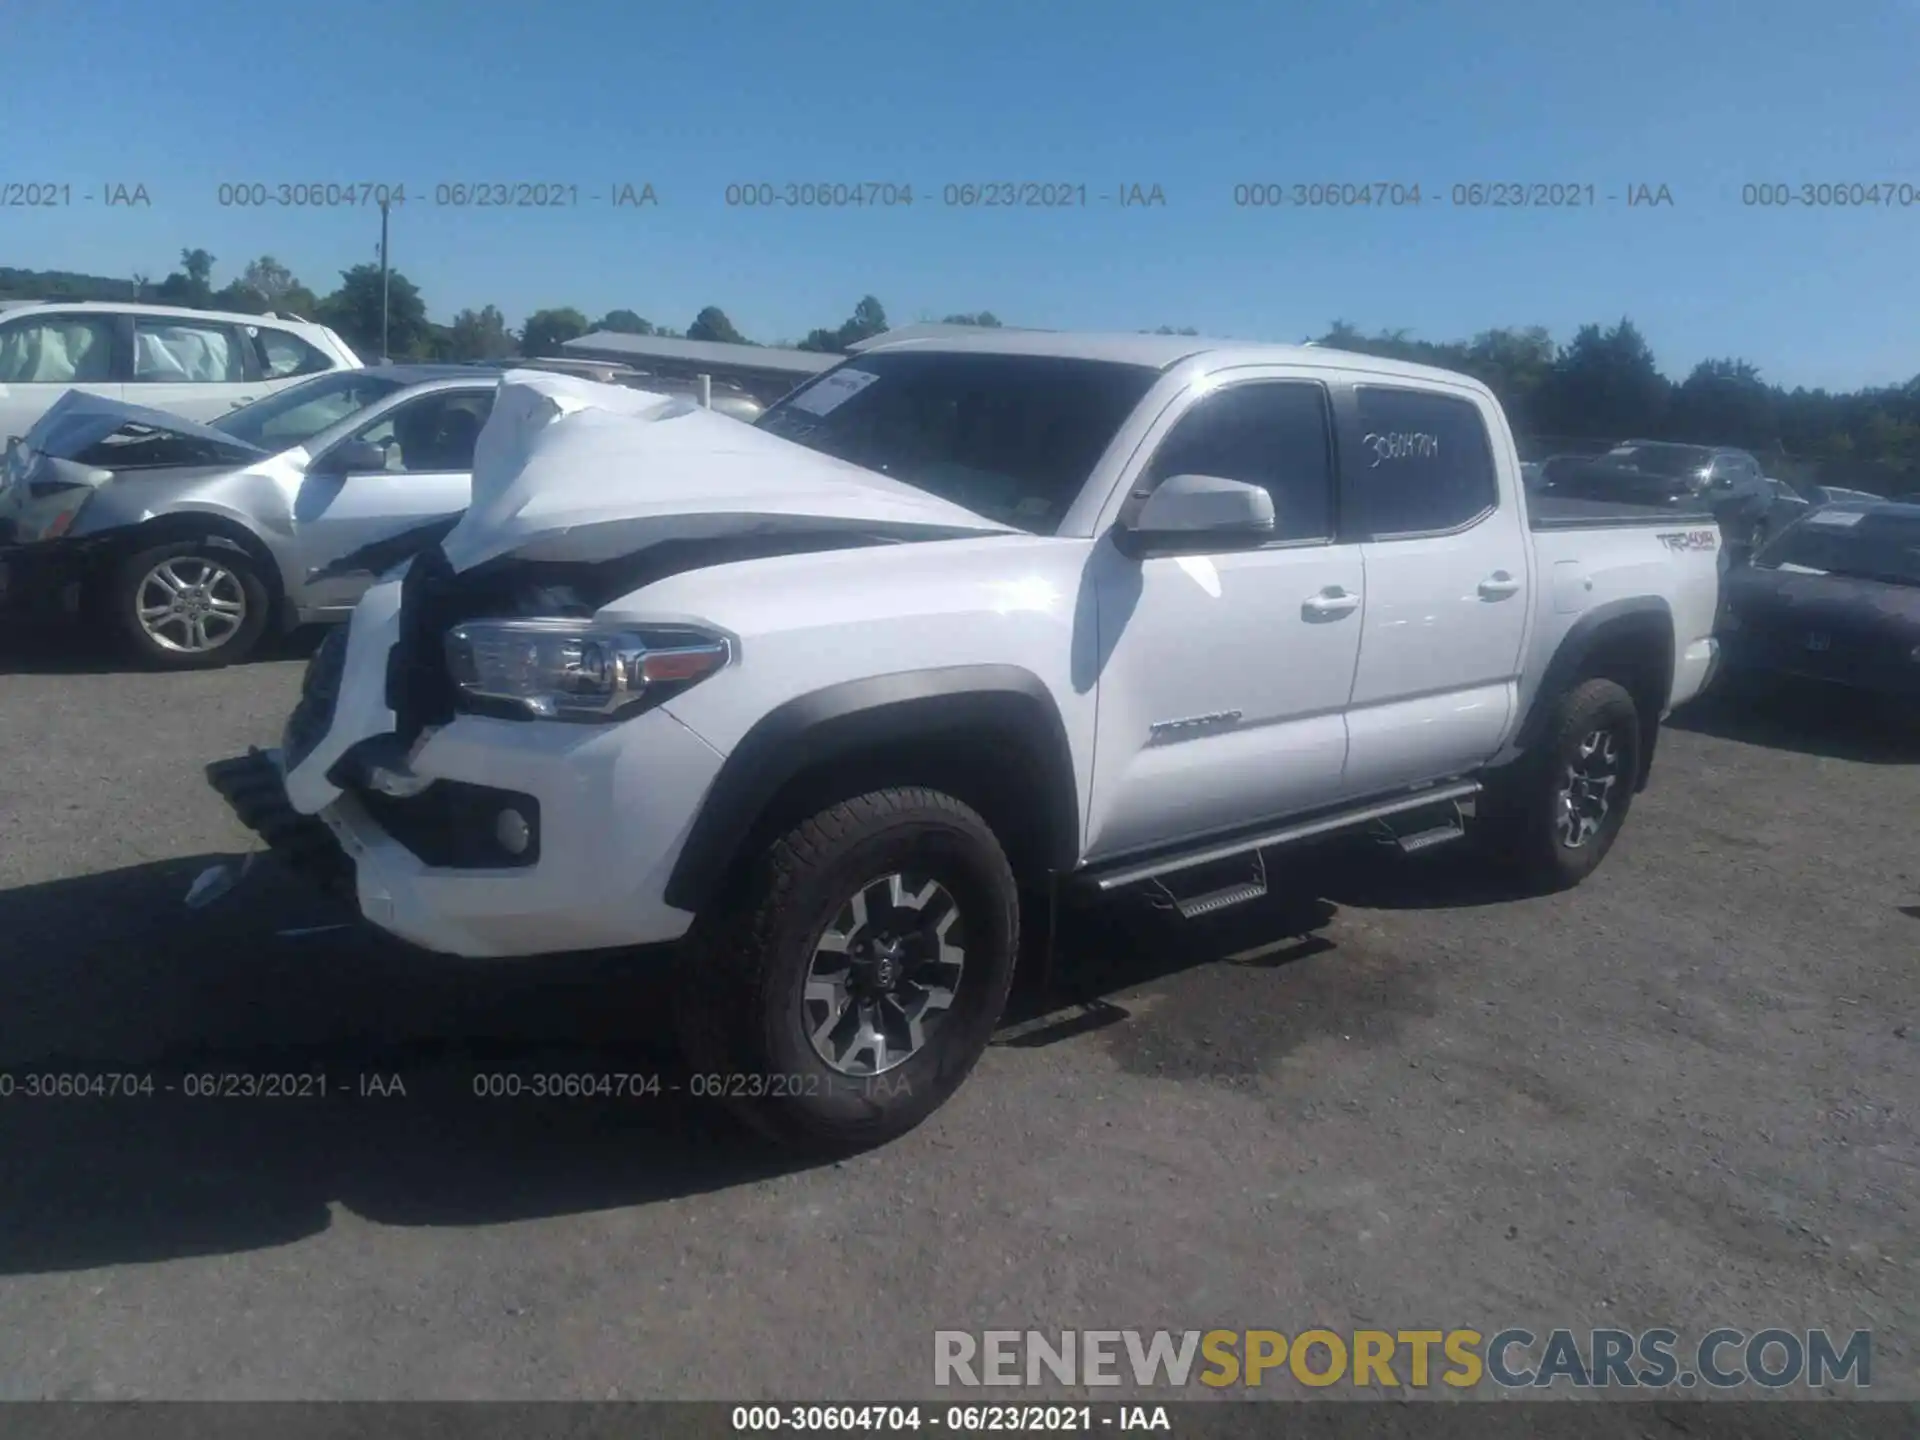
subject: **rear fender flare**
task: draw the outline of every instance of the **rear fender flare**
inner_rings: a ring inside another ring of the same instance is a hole
[[[1604,669],[1597,659],[1614,647],[1651,647],[1649,670],[1658,676],[1657,684],[1634,697],[1641,703],[1641,762],[1635,788],[1644,788],[1649,775],[1661,716],[1668,707],[1674,675],[1674,622],[1668,602],[1657,596],[1639,596],[1603,603],[1578,617],[1556,647],[1512,739],[1492,763],[1492,768],[1503,768],[1536,751],[1560,697],[1581,680]]]

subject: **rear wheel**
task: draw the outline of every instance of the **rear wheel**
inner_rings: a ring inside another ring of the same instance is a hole
[[[917,1126],[955,1091],[980,1057],[1005,1006],[1016,956],[1019,905],[1014,877],[997,839],[979,815],[951,796],[917,787],[867,794],[826,808],[787,831],[753,862],[689,939],[676,992],[676,1016],[695,1092],[721,1101],[759,1131],[803,1151],[838,1155],[882,1144]]]
[[[1638,783],[1641,748],[1640,721],[1635,701],[1623,687],[1611,680],[1589,678],[1560,697],[1540,749],[1490,796],[1486,841],[1514,865],[1532,888],[1553,892],[1576,886],[1599,867],[1621,830]]]
[[[271,599],[256,567],[244,552],[204,539],[167,542],[130,555],[114,570],[103,597],[108,619],[134,653],[149,664],[168,669],[212,668],[240,660],[254,648],[268,624]]]

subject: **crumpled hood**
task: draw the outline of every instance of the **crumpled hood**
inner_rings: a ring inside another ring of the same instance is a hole
[[[859,526],[897,533],[1020,532],[950,502],[702,408],[695,401],[544,372],[508,371],[476,448],[470,507],[441,544],[452,570],[463,571],[512,552],[532,558],[596,560],[668,540],[708,539],[727,535]]]
[[[28,450],[62,459],[74,459],[131,424],[221,448],[238,465],[250,463],[271,453],[234,436],[170,412],[103,397],[78,390],[69,390],[40,416],[23,439]]]

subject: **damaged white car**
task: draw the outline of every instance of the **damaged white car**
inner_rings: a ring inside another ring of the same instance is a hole
[[[1719,536],[1709,516],[1528,498],[1505,417],[1487,389],[1462,376],[1327,350],[1031,332],[884,344],[807,383],[751,428],[679,400],[524,372],[505,382],[476,452],[473,505],[444,539],[383,576],[315,657],[279,748],[210,766],[210,780],[272,845],[346,881],[367,920],[430,949],[476,958],[676,942],[678,1025],[692,1065],[768,1134],[823,1152],[877,1144],[915,1125],[951,1095],[983,1051],[1007,999],[1020,934],[1062,887],[1144,891],[1189,918],[1264,894],[1268,857],[1309,836],[1366,828],[1412,852],[1478,832],[1541,888],[1571,886],[1599,865],[1648,775],[1661,718],[1700,689],[1712,665]]]

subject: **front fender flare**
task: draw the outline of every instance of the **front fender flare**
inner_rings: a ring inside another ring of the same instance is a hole
[[[1041,861],[1058,872],[1072,868],[1078,856],[1080,819],[1078,791],[1070,743],[1056,703],[1041,681],[1029,671],[1012,665],[965,665],[894,673],[843,682],[790,699],[762,716],[731,751],[710,789],[670,875],[664,897],[671,906],[698,913],[715,897],[770,806],[788,785],[811,769],[853,758],[860,750],[989,729],[1016,738],[1026,760],[1034,764],[1040,791],[1033,798]]]

